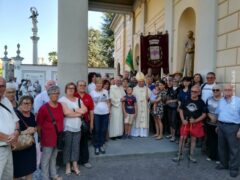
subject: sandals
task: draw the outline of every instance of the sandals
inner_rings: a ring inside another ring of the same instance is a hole
[[[154,139],[158,140],[162,140],[163,138],[163,136],[158,136]]]
[[[72,170],[71,168],[72,172],[73,172],[78,176],[82,175],[81,174],[79,169],[74,169],[72,166]]]
[[[64,179],[60,176],[58,175],[54,177],[53,176],[52,180],[62,180]]]

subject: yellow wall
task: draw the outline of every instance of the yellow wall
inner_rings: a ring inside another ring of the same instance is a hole
[[[237,95],[240,95],[240,0],[218,0],[218,10],[217,25],[218,29],[217,34],[217,55],[216,68],[217,78],[218,82],[223,83],[229,83],[236,84],[236,91]]]

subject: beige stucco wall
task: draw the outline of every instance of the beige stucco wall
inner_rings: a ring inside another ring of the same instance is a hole
[[[125,59],[126,61],[127,54],[130,48],[132,48],[132,16],[130,15],[118,15],[118,17],[116,21],[112,26],[112,28],[114,32],[114,40],[115,38],[114,47],[115,45],[114,57],[115,61],[114,62],[114,66],[117,70],[118,62],[120,65],[120,74],[124,74],[122,73],[126,70],[129,71],[129,69],[128,65],[125,64]]]
[[[240,96],[240,0],[218,0],[218,14],[217,25],[218,29],[217,34],[217,55],[216,68],[217,78],[218,82],[223,83],[229,83],[236,84],[236,94]]]

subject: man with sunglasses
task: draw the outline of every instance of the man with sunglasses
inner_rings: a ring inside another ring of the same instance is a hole
[[[205,104],[202,99],[199,98],[200,90],[200,86],[196,85],[191,88],[191,98],[183,102],[180,106],[179,111],[182,124],[180,129],[180,133],[179,152],[178,157],[174,158],[173,161],[178,161],[182,158],[185,141],[186,141],[189,135],[191,136],[191,144],[189,153],[189,157],[188,157],[191,162],[196,163],[197,161],[194,157],[194,152],[196,144],[196,138],[200,138],[204,136],[204,131],[202,126],[202,122],[206,117],[207,109]]]
[[[213,160],[217,162],[217,163],[219,162],[218,159],[218,137],[216,132],[217,122],[217,115],[215,112],[219,102],[222,97],[222,93],[221,88],[219,85],[215,85],[212,90],[213,94],[213,96],[207,99],[206,105],[207,103],[208,112],[205,125],[206,135],[206,149],[208,158],[206,159],[209,161]]]
[[[202,84],[201,89],[201,96],[202,100],[206,103],[207,99],[212,96],[213,96],[213,92],[212,91],[213,87],[215,84],[216,77],[214,72],[208,72],[206,78],[206,83]]]
[[[228,84],[224,86],[224,96],[219,102],[218,106],[216,110],[216,114],[218,114],[218,151],[220,163],[216,168],[216,169],[220,170],[229,168],[231,177],[237,177],[238,175],[239,168],[240,164],[240,158],[239,160],[240,154],[240,98],[233,95],[233,86],[230,84]]]

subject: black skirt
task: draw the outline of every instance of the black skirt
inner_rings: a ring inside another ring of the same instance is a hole
[[[13,151],[13,158],[14,176],[15,178],[19,178],[33,173],[36,169],[37,164],[36,155],[36,146],[34,143],[32,146],[24,150],[18,151]]]

